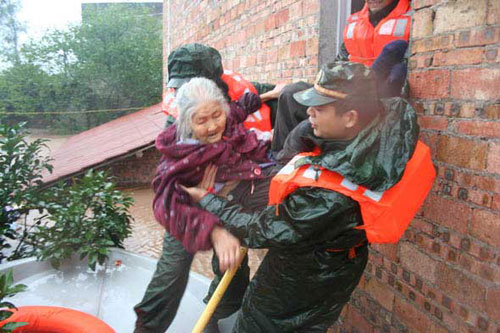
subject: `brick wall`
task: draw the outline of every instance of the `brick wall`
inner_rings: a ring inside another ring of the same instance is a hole
[[[330,332],[500,332],[500,58],[499,52],[500,26],[500,0],[413,0],[414,20],[411,44],[410,75],[412,102],[418,111],[422,138],[432,149],[438,177],[430,195],[400,243],[396,245],[373,245],[365,274],[349,305],[344,310],[341,319]],[[171,47],[194,41],[210,44],[221,51],[225,67],[239,71],[252,80],[266,81],[312,79],[317,69],[319,12],[322,1],[306,0],[264,0],[182,1],[170,0],[171,20]],[[167,13],[167,0],[163,12]]]
[[[240,72],[247,79],[260,82],[294,81],[314,78],[317,68],[319,41],[319,20],[320,0],[228,0],[220,1],[206,0],[202,1],[164,0],[164,58],[168,53],[168,47],[172,50],[185,43],[196,42],[207,44],[219,50],[222,56],[224,68]],[[169,33],[167,26],[171,27]],[[166,57],[164,63],[166,67]],[[164,69],[166,79],[166,69]]]
[[[432,192],[402,241],[397,245],[374,246],[365,276],[352,301],[344,312],[343,322],[336,325],[334,331],[385,332],[413,331],[420,332],[500,332],[500,88],[500,57],[498,51],[500,35],[500,1],[496,0],[440,0],[413,0],[414,24],[412,33],[410,67],[410,81],[412,100],[418,111],[422,139],[431,146],[438,175]]]
[[[108,171],[111,176],[115,177],[116,185],[122,188],[129,188],[137,186],[151,186],[151,183],[155,174],[156,168],[159,162],[160,156],[159,152],[153,147],[148,149],[141,151],[119,160],[113,162],[101,168]]]

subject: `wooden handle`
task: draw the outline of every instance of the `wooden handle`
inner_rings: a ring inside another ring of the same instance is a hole
[[[239,267],[247,252],[247,248],[242,247],[240,248],[241,254],[239,260],[233,268],[228,270],[224,273],[223,277],[217,287],[207,304],[205,309],[201,315],[191,333],[202,333],[204,329],[208,323],[214,312],[217,306],[221,300],[225,292]]]

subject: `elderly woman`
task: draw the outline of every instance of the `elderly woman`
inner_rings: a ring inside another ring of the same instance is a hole
[[[245,130],[242,123],[249,114],[257,110],[262,103],[258,95],[246,94],[237,101],[228,104],[223,94],[213,81],[203,78],[194,78],[179,89],[176,99],[179,114],[175,124],[162,132],[157,138],[156,147],[163,154],[152,185],[155,193],[153,204],[155,219],[166,228],[164,239],[163,252],[154,275],[141,302],[134,307],[137,314],[136,332],[164,332],[173,320],[185,289],[194,252],[214,248],[220,263],[220,271],[218,265],[214,264],[215,274],[220,276],[221,272],[235,264],[239,255],[239,241],[222,227],[218,217],[198,207],[184,190],[182,186],[205,186],[201,182],[205,173],[216,168],[217,172],[209,183],[215,183],[214,188],[208,188],[212,192],[224,196],[241,180],[246,180],[250,185],[254,179],[264,177],[260,168],[270,163],[267,157],[268,142],[258,140],[255,133]],[[249,270],[246,260],[237,273],[219,307],[216,319],[226,317],[238,309],[249,280]],[[251,197],[255,190],[253,186],[240,187],[239,191],[249,191],[241,197]],[[266,206],[267,196],[262,196],[261,205]]]

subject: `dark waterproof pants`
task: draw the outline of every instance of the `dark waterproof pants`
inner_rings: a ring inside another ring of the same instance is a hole
[[[313,250],[301,252],[286,251],[274,249],[269,250],[249,286],[244,298],[233,332],[244,333],[326,332],[328,328],[337,320],[343,307],[349,300],[352,293],[358,284],[365,268],[368,258],[368,249],[366,245],[356,249],[356,258],[349,258],[348,251],[338,252],[328,252],[324,250]]]
[[[157,264],[156,270],[148,286],[141,302],[134,307],[137,317],[135,333],[158,333],[165,332],[174,319],[181,299],[186,287],[193,255],[186,252],[182,244],[165,231],[162,254]],[[247,256],[245,258],[218,306],[212,318],[216,320],[229,316],[240,308],[243,296],[249,282],[249,270]],[[210,287],[209,294],[205,300],[208,300],[222,277],[216,255],[214,254],[212,264],[216,275]]]
[[[287,136],[300,122],[308,118],[307,112],[307,107],[300,104],[292,97],[294,93],[310,88],[312,85],[305,82],[298,82],[285,86],[282,91],[278,100],[278,104],[275,122],[274,123],[274,132],[271,146],[271,150],[278,153],[282,149]]]

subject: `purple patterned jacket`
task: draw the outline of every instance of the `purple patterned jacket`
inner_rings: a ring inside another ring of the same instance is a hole
[[[206,250],[211,248],[210,234],[214,226],[219,222],[219,218],[197,206],[190,198],[188,194],[179,187],[180,184],[190,187],[197,185],[201,181],[206,166],[210,163],[218,166],[216,182],[223,182],[231,180],[255,179],[260,178],[261,171],[258,164],[269,161],[267,157],[269,143],[258,140],[255,133],[247,130],[242,125],[248,114],[255,112],[261,105],[260,97],[250,93],[244,95],[237,101],[231,103],[223,139],[217,143],[203,144],[177,143],[176,138],[176,126],[172,125],[159,134],[156,140],[156,148],[161,152],[162,157],[153,181],[153,187],[155,195],[153,201],[153,209],[156,220],[174,237],[180,241],[188,252],[193,253],[199,250]]]

